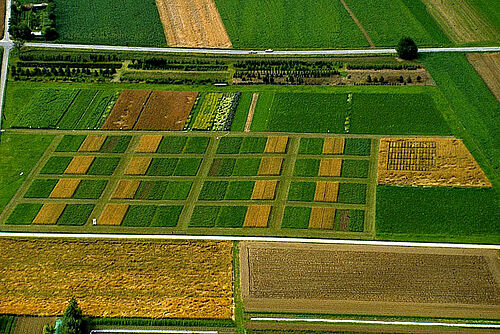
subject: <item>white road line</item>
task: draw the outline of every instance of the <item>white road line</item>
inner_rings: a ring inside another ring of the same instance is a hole
[[[221,241],[246,241],[269,242],[305,243],[328,244],[357,245],[384,246],[419,247],[446,248],[483,249],[500,250],[500,245],[486,244],[468,244],[446,243],[403,242],[389,241],[359,240],[337,239],[320,239],[277,237],[241,236],[222,236],[200,235],[168,235],[146,234],[116,234],[94,233],[40,233],[18,232],[0,232],[0,237],[9,238],[15,237],[26,238],[66,238],[89,239],[115,239],[138,240],[144,239],[153,240],[198,240]]]
[[[500,329],[500,324],[474,323],[455,323],[433,322],[421,322],[399,321],[387,321],[367,320],[345,319],[332,319],[310,318],[283,318],[261,317],[251,317],[250,321],[266,321],[289,322],[303,322],[324,323],[347,324],[357,324],[380,325],[395,325],[418,326],[433,326],[450,327],[473,328],[479,328]]]
[[[96,333],[154,333],[177,334],[218,334],[218,331],[209,330],[211,331],[203,330],[151,330],[129,329],[103,329],[101,330],[93,330],[89,333],[91,334]]]

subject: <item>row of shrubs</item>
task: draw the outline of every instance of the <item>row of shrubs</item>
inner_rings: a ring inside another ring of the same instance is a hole
[[[51,53],[27,52],[21,52],[19,55],[19,60],[29,62],[29,61],[54,62],[82,63],[93,62],[118,62],[122,60],[117,55],[113,54],[107,54],[103,55],[86,53],[82,54],[69,54],[59,53],[55,54]]]
[[[156,58],[147,58],[143,59],[135,59],[129,66],[130,68],[148,70],[171,70],[194,71],[223,71],[228,69],[228,66],[218,61],[212,62],[195,59],[195,60],[174,59]]]
[[[416,70],[421,68],[421,66],[412,64],[347,64],[346,67],[349,70],[358,70],[362,69],[371,70],[382,70],[386,69],[397,70]]]
[[[289,60],[247,60],[243,61],[235,62],[234,66],[237,70],[254,71],[260,71],[265,70],[278,69],[284,71],[300,71],[309,70],[332,69],[336,69],[343,66],[343,63],[339,61],[311,61]]]

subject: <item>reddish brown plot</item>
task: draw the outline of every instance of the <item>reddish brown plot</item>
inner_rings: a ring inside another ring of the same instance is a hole
[[[140,180],[120,180],[112,196],[113,199],[133,199],[140,184]]]
[[[249,132],[250,130],[254,114],[258,99],[259,93],[253,93],[253,94],[246,122],[244,130],[244,132]]]
[[[112,130],[131,130],[134,126],[152,91],[140,90],[124,90],[120,95],[110,114],[101,129]]]
[[[163,137],[160,135],[145,135],[140,138],[140,140],[136,150],[137,153],[155,153]]]
[[[61,203],[45,203],[40,210],[35,218],[32,223],[34,224],[47,225],[53,225],[57,223],[57,221],[64,210],[67,204]]]
[[[194,318],[215,319],[231,319],[233,306],[233,289],[232,242],[224,242],[156,241],[150,242],[110,241],[96,240],[88,241],[61,239],[9,239],[1,238],[0,243],[0,276],[2,280],[0,287],[0,314],[36,315],[41,316],[62,315],[69,299],[75,296],[85,316],[100,317]],[[23,331],[18,333],[26,334],[31,332]]]
[[[275,197],[275,193],[278,182],[278,180],[257,180],[254,185],[253,192],[251,198],[253,200],[273,200]]]
[[[312,207],[309,223],[309,229],[334,229],[335,212],[335,208],[321,207]]]
[[[279,157],[264,157],[261,161],[259,168],[258,175],[261,175],[276,176],[281,174],[281,170],[282,166],[283,158]]]
[[[135,157],[132,157],[124,172],[125,175],[144,175],[147,171],[152,160],[152,157],[133,156]]]
[[[335,154],[339,155],[344,153],[345,139],[346,138],[335,138],[329,137],[331,138],[326,138],[324,139],[323,150],[323,154]]]
[[[68,166],[65,171],[65,174],[86,174],[88,170],[93,162],[95,158],[96,157],[88,156],[76,156],[75,155]]]
[[[106,205],[97,222],[99,226],[100,225],[111,225],[116,226],[121,224],[129,208],[129,204],[121,204],[111,203]]]
[[[265,153],[285,153],[287,148],[288,138],[287,136],[272,136],[267,139],[265,150]]]
[[[250,205],[248,208],[243,227],[267,227],[270,213],[271,209],[271,205]]]
[[[49,197],[52,198],[71,198],[78,187],[80,183],[81,179],[59,179],[56,185],[52,191]]]
[[[149,98],[134,127],[135,130],[169,130],[178,131],[183,130],[187,119],[196,100],[198,93],[196,92],[160,91],[154,91]]]
[[[322,177],[337,177],[341,175],[342,161],[342,159],[338,158],[334,159],[321,159],[319,170],[319,174],[318,175]]]
[[[230,40],[215,4],[214,0],[156,0],[156,2],[167,40],[169,46],[182,47],[228,48],[232,47]]]
[[[0,38],[3,38],[5,25],[5,16],[6,0],[0,0]]]
[[[106,135],[90,135],[85,138],[85,139],[78,151],[83,152],[98,152],[101,148],[105,141],[107,137]]]
[[[316,183],[316,188],[315,192],[314,201],[323,202],[336,202],[337,200],[339,187],[339,183],[338,182],[326,181],[320,181]]]
[[[500,102],[500,53],[483,53],[479,54],[467,54],[467,58],[477,71],[498,101]]]

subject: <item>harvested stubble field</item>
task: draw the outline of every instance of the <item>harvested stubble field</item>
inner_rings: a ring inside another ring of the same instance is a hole
[[[393,138],[380,140],[378,167],[378,184],[387,185],[442,186],[485,187],[491,187],[491,183],[473,157],[460,139],[426,138],[404,139]]]
[[[2,251],[0,255],[0,272],[4,281],[0,288],[0,313],[26,315],[61,315],[69,299],[73,296],[77,299],[85,315],[101,317],[194,318],[229,319],[232,315],[233,300],[232,281],[232,244],[228,242],[142,242],[37,240],[1,239],[0,243]]]
[[[145,135],[141,137],[137,147],[136,150],[137,153],[155,153],[157,150],[163,137],[160,135]]]
[[[329,313],[334,309],[336,314],[359,314],[405,316],[435,316],[497,318],[500,311],[500,264],[495,251],[479,250],[390,247],[373,246],[281,244],[275,243],[251,243],[245,242],[240,244],[241,279],[243,302],[247,311],[267,312]]]
[[[179,47],[227,48],[232,48],[232,45],[223,23],[216,6],[214,0],[156,0],[156,2],[167,40],[168,46]]]
[[[492,93],[500,103],[500,53],[477,53],[475,54],[466,54],[467,58],[472,65],[482,78]]]

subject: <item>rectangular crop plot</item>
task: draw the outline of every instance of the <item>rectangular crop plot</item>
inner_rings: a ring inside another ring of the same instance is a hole
[[[232,158],[215,158],[212,163],[212,164],[208,173],[209,176],[231,176],[233,172],[236,161],[236,159]]]
[[[78,188],[81,181],[80,179],[72,179],[67,178],[63,179],[60,179],[52,191],[49,197],[52,198],[71,198],[75,192],[77,188]]]
[[[339,186],[339,182],[325,181],[319,181],[318,183],[317,181],[314,197],[314,201],[323,202],[336,202],[338,197]]]
[[[67,167],[64,172],[66,174],[86,174],[89,169],[94,162],[95,158],[96,157],[90,156],[75,156]]]
[[[43,204],[25,203],[21,203],[16,206],[13,211],[7,219],[6,223],[12,225],[30,225],[37,215],[41,208]]]
[[[168,136],[164,137],[160,144],[158,148],[157,153],[168,154],[178,154],[182,153],[185,145],[186,145],[187,137],[183,136]]]
[[[266,148],[266,144],[268,139],[265,137],[243,137],[243,142],[240,149],[240,153],[243,154],[248,154],[252,153],[255,154],[259,153],[263,153]]]
[[[105,153],[124,153],[126,150],[130,142],[131,138],[131,136],[108,136],[106,140],[100,150],[100,152]]]
[[[112,175],[118,164],[120,160],[120,158],[116,157],[97,157],[92,164],[88,170],[88,174],[91,175],[104,175],[108,176]]]
[[[224,199],[225,194],[229,183],[228,181],[205,181],[199,196],[199,200],[207,200],[216,201]]]
[[[180,158],[174,171],[173,175],[176,176],[195,176],[197,173],[202,159],[200,158]]]
[[[149,227],[154,216],[156,210],[156,206],[152,205],[131,205],[123,219],[121,226],[138,227]]]
[[[107,184],[107,180],[82,180],[79,185],[74,194],[73,193],[73,198],[78,199],[99,199],[105,188]]]
[[[143,200],[161,200],[165,193],[169,181],[141,181],[140,185],[137,191],[136,191],[134,199]]]
[[[336,177],[341,175],[341,170],[343,161],[340,159],[321,159],[319,169],[318,175],[322,177]]]
[[[362,210],[337,210],[335,218],[335,230],[341,231],[358,232],[364,232],[364,220],[365,212]]]
[[[328,137],[330,138],[325,138],[324,141],[323,145],[322,152],[324,155],[332,154],[339,155],[344,153],[345,142],[345,138],[340,138]]]
[[[294,168],[294,176],[305,177],[313,177],[318,175],[320,160],[318,159],[297,159]]]
[[[80,226],[85,224],[89,218],[95,205],[92,204],[68,204],[59,218],[56,225],[63,225]]]
[[[324,139],[322,138],[300,138],[299,154],[303,154],[318,155],[322,154],[322,150]]]
[[[258,173],[258,175],[273,176],[277,176],[281,174],[282,165],[283,161],[283,158],[279,157],[264,157],[261,161]]]
[[[49,158],[49,159],[40,172],[42,174],[63,174],[68,166],[72,160],[72,157],[64,157],[54,156]]]
[[[134,198],[138,188],[139,188],[140,182],[139,180],[120,180],[112,196],[113,199],[130,199]]]
[[[222,137],[220,140],[219,145],[217,149],[217,153],[220,154],[238,154],[240,151],[240,147],[242,146],[243,138],[239,137]]]
[[[135,156],[133,157],[132,157],[124,172],[125,175],[143,175],[147,172],[151,162],[153,158],[151,157]]]
[[[236,160],[232,175],[235,176],[254,176],[258,174],[259,168],[261,163],[261,159],[259,158],[238,158]]]
[[[366,188],[367,188],[366,184],[354,183],[342,183],[339,185],[338,196],[338,203],[364,204],[366,201]]]
[[[255,183],[251,197],[252,200],[273,200],[275,197],[276,189],[278,184],[278,180],[257,180]]]
[[[82,144],[79,148],[78,151],[83,152],[99,152],[107,137],[106,135],[90,135],[85,138],[85,139]]]
[[[242,227],[244,222],[247,211],[247,206],[222,206],[219,211],[219,213],[216,222],[216,227],[225,228],[238,228]]]
[[[162,198],[164,200],[183,200],[187,199],[188,196],[192,186],[193,181],[168,181],[168,184]]]
[[[156,209],[155,214],[151,222],[151,227],[174,227],[176,226],[183,207],[181,206],[157,206]]]
[[[134,127],[135,130],[183,130],[188,116],[190,113],[198,94],[197,92],[156,91],[154,91],[149,98]]]
[[[77,152],[79,149],[81,145],[86,138],[84,135],[64,135],[64,136],[55,151],[58,152]]]
[[[191,217],[191,220],[189,224],[190,227],[214,227],[219,211],[221,207],[219,206],[196,206]]]
[[[343,160],[341,170],[340,176],[348,178],[364,178],[368,177],[369,161],[367,160]]]
[[[344,154],[346,155],[365,156],[369,156],[371,151],[371,139],[359,138],[347,138],[346,140]]]
[[[148,175],[155,176],[171,176],[174,172],[176,166],[178,162],[178,158],[153,158],[150,165],[149,169],[148,169],[146,174]]]
[[[151,94],[151,91],[141,90],[124,90],[120,95],[110,114],[101,129],[114,130],[132,130],[147,100]]]
[[[122,222],[129,208],[129,204],[117,204],[111,203],[106,205],[97,222],[98,225],[110,225],[112,226],[121,225]]]
[[[55,225],[67,205],[63,203],[45,203],[40,210],[34,219],[32,224],[39,225]]]
[[[56,179],[35,179],[30,186],[24,197],[27,198],[47,198],[51,195],[52,190],[56,185],[59,181]]]
[[[284,136],[270,136],[272,137],[268,137],[265,149],[265,153],[286,153],[288,141],[288,137]]]
[[[309,228],[309,223],[311,212],[311,207],[300,207],[286,206],[285,209],[283,218],[281,224],[281,228],[305,229]]]
[[[315,182],[291,182],[289,191],[288,196],[288,200],[293,201],[302,201],[309,202],[314,200],[315,194],[315,189],[316,185]]]
[[[257,182],[251,181],[230,181],[225,195],[225,200],[248,200],[253,199],[252,192],[256,183]]]
[[[500,311],[500,296],[499,292],[500,270],[496,250],[396,247],[340,245],[325,245],[278,243],[253,243],[245,242],[240,244],[240,255],[243,305],[248,312],[271,312],[278,309],[282,312],[299,313],[330,313],[333,308],[337,314],[350,314],[398,316],[445,317],[472,317],[495,318]]]
[[[160,143],[162,139],[162,135],[143,135],[145,136],[141,136],[139,143],[136,149],[137,154],[138,153],[155,153],[157,150]]]
[[[335,215],[336,209],[328,207],[312,207],[311,212],[309,223],[309,229],[324,229],[333,230],[334,226]]]
[[[267,227],[270,214],[271,210],[271,205],[250,205],[247,210],[243,226],[246,227],[254,227],[263,228]]]
[[[205,153],[207,148],[210,141],[210,137],[189,137],[187,141],[186,145],[184,149],[184,153],[197,154],[201,154]]]

